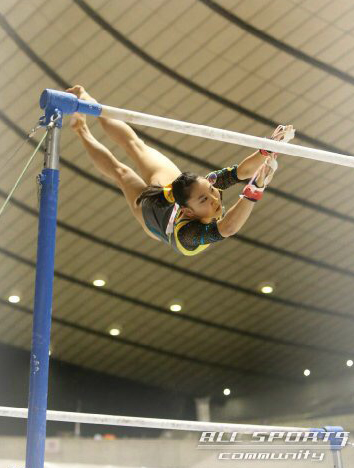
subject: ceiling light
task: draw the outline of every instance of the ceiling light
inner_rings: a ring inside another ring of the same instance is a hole
[[[117,328],[111,328],[109,332],[111,336],[118,336],[120,334],[120,330]]]
[[[93,285],[97,287],[101,287],[105,285],[106,284],[105,280],[101,279],[96,279],[93,281]]]
[[[307,370],[304,370],[304,374],[306,377],[310,375],[310,373],[311,373],[309,369],[305,369]]]
[[[11,303],[16,303],[20,302],[20,297],[16,295],[11,295],[10,297],[9,295],[8,301]]]
[[[264,294],[270,294],[274,291],[275,287],[275,285],[273,282],[269,281],[265,281],[261,283],[260,283],[258,287],[259,290]]]
[[[347,360],[346,364],[348,367],[352,367],[353,365],[353,360],[349,359],[351,360]]]
[[[226,388],[223,390],[223,392],[225,396],[229,396],[231,392],[230,389]]]
[[[171,304],[170,306],[170,310],[173,312],[180,312],[182,310],[182,306],[179,304]]]

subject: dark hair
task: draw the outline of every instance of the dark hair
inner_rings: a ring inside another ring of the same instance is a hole
[[[199,175],[189,172],[182,172],[172,183],[172,192],[175,199],[176,203],[181,206],[187,206],[187,203],[190,197],[191,187],[196,180],[198,179]],[[163,192],[163,187],[160,185],[148,185],[143,191],[136,201],[138,205],[145,199],[150,205],[166,206],[170,203],[166,199]]]

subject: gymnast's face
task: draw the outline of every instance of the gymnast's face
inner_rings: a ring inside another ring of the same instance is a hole
[[[204,221],[209,221],[214,218],[218,218],[222,213],[222,206],[220,192],[205,178],[199,177],[193,184],[190,193],[190,197],[188,200],[188,205],[183,209],[185,214],[191,217],[200,219]]]

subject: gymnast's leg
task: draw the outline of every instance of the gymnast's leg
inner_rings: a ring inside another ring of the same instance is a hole
[[[143,179],[147,185],[153,185],[157,184],[163,186],[169,184],[182,173],[175,164],[167,157],[155,149],[145,144],[138,136],[131,127],[122,121],[100,117],[99,119],[102,126],[105,131],[110,138],[124,148],[128,156],[132,159]],[[85,90],[82,86],[76,85],[66,91],[77,95],[79,99],[91,101],[95,101]]]
[[[136,201],[138,197],[146,187],[146,183],[129,167],[117,160],[109,150],[95,139],[87,126],[85,116],[77,113],[73,115],[70,123],[71,127],[79,138],[98,171],[115,182],[116,185],[121,189],[130,208],[134,216],[141,225],[146,233],[154,239],[159,240],[156,236],[152,234],[145,224],[141,205],[137,206]]]

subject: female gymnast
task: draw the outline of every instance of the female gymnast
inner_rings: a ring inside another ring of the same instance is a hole
[[[262,198],[264,189],[271,180],[277,167],[276,154],[261,149],[245,159],[239,164],[213,172],[204,177],[188,172],[181,172],[173,162],[157,150],[145,144],[129,125],[121,121],[100,117],[100,122],[104,130],[110,138],[121,146],[137,167],[140,177],[134,170],[117,160],[109,150],[95,139],[88,128],[84,115],[75,113],[69,123],[81,141],[97,169],[104,175],[111,179],[121,189],[134,216],[148,235],[152,238],[169,244],[179,253],[190,256],[198,254],[214,243],[236,234],[246,222],[256,202]],[[226,213],[222,204],[222,191],[242,180],[251,179],[243,190],[241,197]],[[279,126],[275,129],[271,139],[289,141],[289,135],[293,133],[293,126]],[[79,84],[65,91],[75,94],[80,99],[96,102]]]

